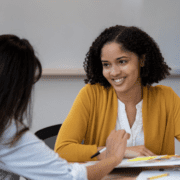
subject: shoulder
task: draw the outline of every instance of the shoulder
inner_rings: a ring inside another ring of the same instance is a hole
[[[83,88],[87,90],[92,90],[90,91],[94,90],[96,91],[99,90],[105,90],[104,86],[103,86],[98,83],[94,84],[86,84]]]
[[[3,133],[1,138],[0,149],[3,147],[4,149],[5,147],[9,148],[9,146],[5,144],[7,143],[11,141],[12,141],[12,140],[16,134],[20,130],[24,127],[22,124],[17,121],[16,123],[14,119],[13,119],[6,127],[5,131]],[[28,143],[28,141],[33,140],[38,140],[38,139],[33,133],[28,130],[29,131],[24,132],[19,139],[14,145],[14,146],[21,145],[23,145],[20,143],[24,142],[22,143]]]
[[[115,90],[111,87],[108,89],[107,89],[103,86],[98,83],[92,85],[90,84],[86,84],[80,91],[77,97],[79,99],[88,101],[89,99],[89,101],[93,100],[96,101],[100,99],[107,99],[105,98],[116,96]]]
[[[98,83],[92,85],[90,84],[86,84],[80,91],[81,93],[85,93],[85,92],[92,95],[92,94],[96,94],[100,92],[107,93],[113,91],[113,88],[109,87],[111,88],[107,89],[103,86]]]
[[[172,100],[175,98],[179,98],[178,96],[171,87],[166,86],[162,85],[158,85],[154,86],[146,87],[148,94],[149,98],[152,97],[157,98],[157,97],[161,99],[163,98],[164,99],[173,101]]]
[[[173,89],[170,87],[162,85],[155,85],[157,86],[153,86],[147,87],[147,88],[150,93],[157,94],[165,94],[165,95],[170,93],[170,94],[174,93]]]

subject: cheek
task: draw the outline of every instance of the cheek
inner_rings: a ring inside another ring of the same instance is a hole
[[[103,73],[102,71],[104,77],[107,79],[108,79],[108,77],[109,71],[105,69],[103,69]]]
[[[135,76],[139,75],[139,70],[137,66],[132,66],[128,68],[127,66],[126,69],[124,69],[127,73],[132,75]]]
[[[136,82],[140,76],[139,71],[136,67],[132,72],[132,77]]]

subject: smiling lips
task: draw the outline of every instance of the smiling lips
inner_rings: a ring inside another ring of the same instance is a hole
[[[118,79],[111,79],[116,83],[114,84],[119,85],[123,83],[125,79],[125,77]]]

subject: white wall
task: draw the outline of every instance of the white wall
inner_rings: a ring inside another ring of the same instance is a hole
[[[52,125],[62,123],[65,119],[72,105],[75,98],[79,91],[84,85],[83,79],[79,78],[80,79],[63,79],[59,78],[61,79],[40,80],[35,86],[34,97],[34,105],[33,120],[34,122],[32,126],[32,131],[34,132],[42,128]]]
[[[180,23],[179,19],[180,15],[180,0],[0,0],[0,34],[9,33],[15,34],[29,39],[36,49],[38,53],[44,68],[81,68],[86,53],[93,40],[104,28],[118,24],[131,26],[133,25],[138,26],[143,29],[153,37],[157,42],[159,44],[168,64],[172,67],[180,67],[180,37],[179,33],[180,29]]]

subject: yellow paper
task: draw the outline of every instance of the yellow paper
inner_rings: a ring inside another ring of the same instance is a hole
[[[178,155],[166,155],[162,156],[147,156],[139,157],[127,160],[130,162],[142,161],[146,161],[156,159],[162,160],[163,159],[170,159],[171,157],[175,157],[180,158],[180,156]]]
[[[151,160],[158,157],[159,156],[150,156],[146,157],[147,156],[143,157],[139,157],[132,159],[127,160],[132,162],[135,161],[144,161]]]

